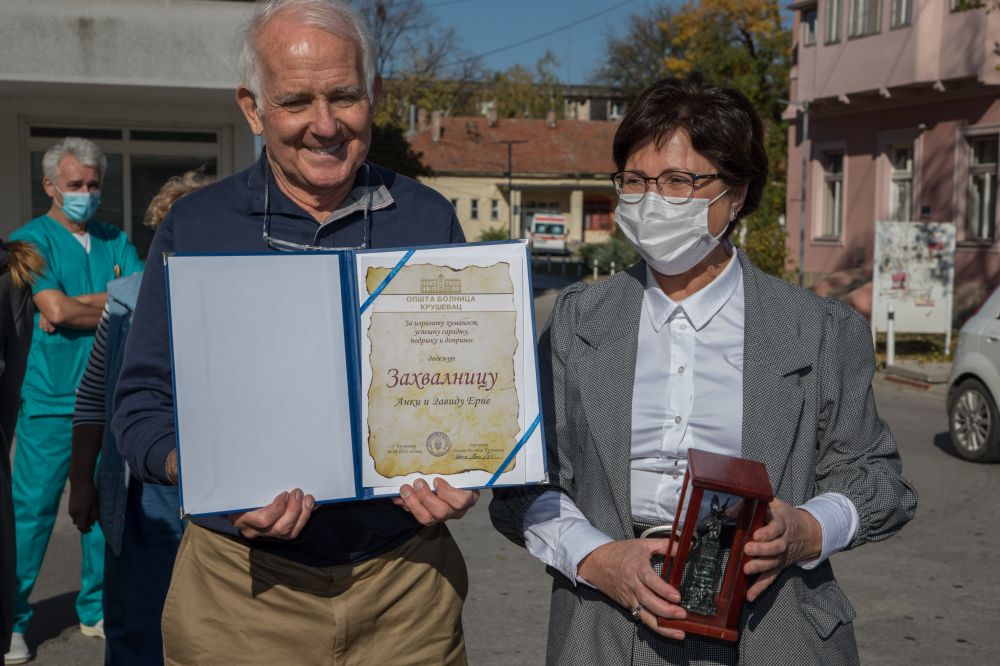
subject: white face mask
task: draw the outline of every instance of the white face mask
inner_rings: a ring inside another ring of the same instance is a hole
[[[670,203],[668,199],[654,192],[647,192],[641,201],[635,204],[619,202],[615,215],[617,224],[642,258],[658,273],[671,276],[686,272],[703,260],[718,244],[729,225],[717,236],[710,234],[708,226],[708,207],[729,192],[729,187],[713,199],[694,198],[685,204]]]

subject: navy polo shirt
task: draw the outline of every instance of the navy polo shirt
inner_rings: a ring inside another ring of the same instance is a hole
[[[263,240],[265,205],[269,212],[271,237],[300,244],[339,247],[358,246],[367,235],[369,247],[384,248],[447,244],[465,241],[452,205],[436,192],[414,180],[375,165],[359,169],[353,190],[342,204],[321,225],[279,189],[262,156],[252,167],[179,199],[160,226],[152,244],[133,319],[115,399],[115,413],[112,425],[118,446],[134,474],[145,482],[168,483],[165,458],[176,446],[165,281],[160,258],[167,253],[274,252]],[[247,545],[316,567],[363,561],[391,549],[411,536],[420,527],[410,514],[386,500],[318,506],[298,538],[293,541],[270,539],[244,540]],[[226,518],[195,519],[199,525],[242,539]],[[374,193],[367,221],[364,217],[366,182]],[[234,461],[232,474],[240,474],[239,461]]]

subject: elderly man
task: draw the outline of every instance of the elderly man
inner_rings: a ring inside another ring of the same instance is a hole
[[[45,260],[46,269],[33,286],[37,331],[32,340],[22,392],[22,406],[18,417],[12,481],[16,528],[17,586],[11,651],[6,655],[6,663],[22,663],[31,657],[23,638],[32,615],[28,600],[41,567],[68,474],[75,393],[87,361],[97,324],[106,301],[106,282],[143,269],[134,247],[119,228],[92,220],[100,204],[100,188],[107,162],[99,147],[89,140],[69,137],[46,152],[42,161],[44,190],[52,201],[49,211],[15,231],[10,239],[33,242]],[[81,588],[75,603],[83,634],[103,637],[101,597],[103,573],[104,537],[97,529],[81,536],[82,557]]]
[[[442,521],[461,516],[478,498],[477,492],[456,489],[438,479],[434,493],[423,480],[405,487],[397,500],[314,507],[314,498],[297,488],[281,494],[267,507],[239,515],[195,520],[184,532],[161,622],[166,663],[339,663],[460,664],[466,661],[460,616],[468,582],[462,556]],[[150,253],[303,251],[350,247],[388,247],[454,243],[464,239],[452,207],[442,197],[412,180],[365,161],[371,139],[373,105],[381,82],[375,77],[373,44],[361,18],[347,3],[334,0],[273,0],[260,4],[246,32],[241,59],[244,81],[235,95],[253,133],[264,137],[265,150],[255,166],[179,200],[158,231]],[[144,275],[119,385],[113,429],[134,474],[147,482],[176,483],[177,470],[164,271],[151,269]],[[230,474],[241,475],[239,461],[234,459]]]

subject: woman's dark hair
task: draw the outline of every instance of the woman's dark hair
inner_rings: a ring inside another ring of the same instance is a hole
[[[618,169],[624,169],[629,156],[652,142],[658,149],[674,130],[684,129],[690,137],[693,148],[716,165],[725,183],[737,186],[747,185],[747,194],[737,219],[750,214],[759,206],[768,171],[768,159],[764,144],[764,131],[762,123],[751,102],[739,91],[706,83],[698,75],[683,79],[662,79],[645,90],[628,110],[614,137],[613,158]]]

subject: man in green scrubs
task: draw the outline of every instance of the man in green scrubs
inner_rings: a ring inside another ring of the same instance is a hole
[[[17,423],[12,483],[16,525],[17,585],[11,651],[6,655],[8,664],[31,659],[23,639],[32,615],[28,600],[36,580],[52,530],[69,467],[75,391],[87,363],[95,331],[105,305],[107,281],[142,270],[142,263],[134,247],[119,228],[91,220],[100,204],[100,185],[108,162],[95,143],[71,136],[47,151],[43,159],[43,187],[53,202],[48,213],[32,220],[12,234],[10,239],[33,242],[45,259],[46,269],[33,286],[36,325],[22,391],[22,404]],[[81,590],[75,603],[83,634],[103,637],[102,594],[104,539],[97,524],[81,537],[82,559]]]

